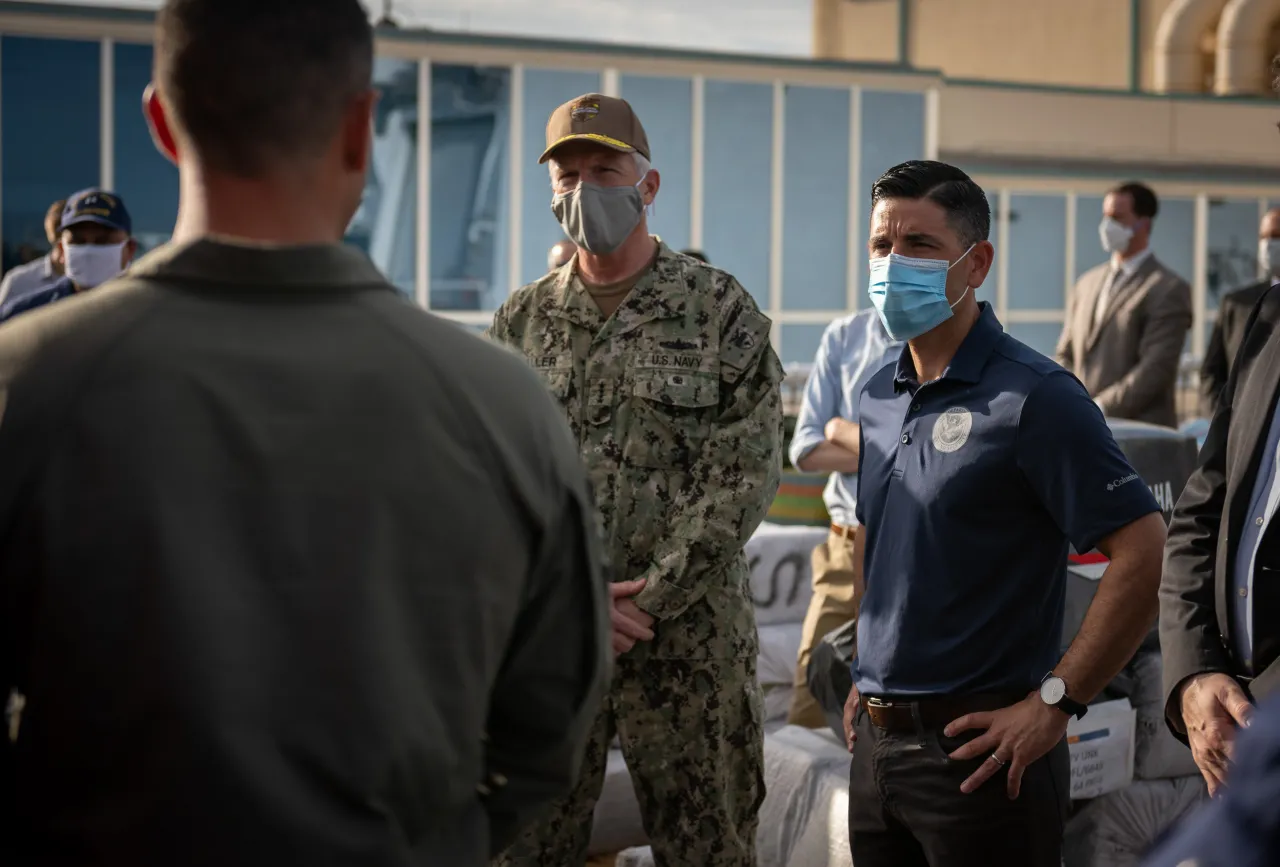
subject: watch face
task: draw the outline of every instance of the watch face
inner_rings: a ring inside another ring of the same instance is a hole
[[[1043,701],[1047,704],[1052,705],[1057,705],[1066,695],[1066,686],[1064,681],[1058,677],[1049,677],[1041,686],[1040,693]]]

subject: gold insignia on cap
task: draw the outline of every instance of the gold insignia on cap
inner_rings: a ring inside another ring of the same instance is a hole
[[[573,120],[580,122],[586,122],[592,120],[599,114],[600,109],[598,102],[587,100],[582,100],[573,106],[570,113]]]

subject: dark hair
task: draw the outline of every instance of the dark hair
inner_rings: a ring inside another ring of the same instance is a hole
[[[702,251],[695,249],[688,249],[680,251],[682,254],[698,260],[709,265],[709,259]]]
[[[989,238],[991,217],[989,202],[985,193],[966,173],[952,165],[936,161],[912,160],[890,168],[873,185],[871,198],[873,207],[882,200],[891,198],[928,199],[946,210],[949,224],[966,247]]]
[[[279,163],[318,153],[331,142],[352,99],[372,86],[373,36],[366,12],[358,0],[168,0],[158,14],[155,47],[155,81],[189,146],[212,168],[245,177],[258,177]]]
[[[1135,215],[1140,218],[1155,218],[1159,208],[1157,196],[1151,188],[1141,182],[1129,181],[1115,187],[1108,192],[1115,195],[1125,194],[1130,195]]]
[[[55,202],[50,206],[45,215],[44,224],[46,231],[52,226],[54,235],[56,236],[60,228],[62,217],[68,200],[63,199]]]

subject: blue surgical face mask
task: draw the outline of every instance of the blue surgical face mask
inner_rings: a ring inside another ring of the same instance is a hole
[[[909,341],[924,334],[951,318],[955,306],[967,296],[969,289],[954,303],[949,303],[946,296],[946,282],[949,271],[972,251],[975,243],[953,264],[944,260],[913,258],[894,253],[870,259],[869,295],[889,335],[896,341]]]

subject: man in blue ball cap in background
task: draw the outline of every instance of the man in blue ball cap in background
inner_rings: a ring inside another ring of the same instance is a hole
[[[0,321],[61,300],[79,292],[95,288],[123,273],[132,261],[137,251],[137,242],[132,236],[132,220],[124,203],[117,194],[97,189],[89,189],[76,194],[68,200],[62,216],[59,239],[65,262],[65,276],[39,292],[14,299],[0,307]]]

